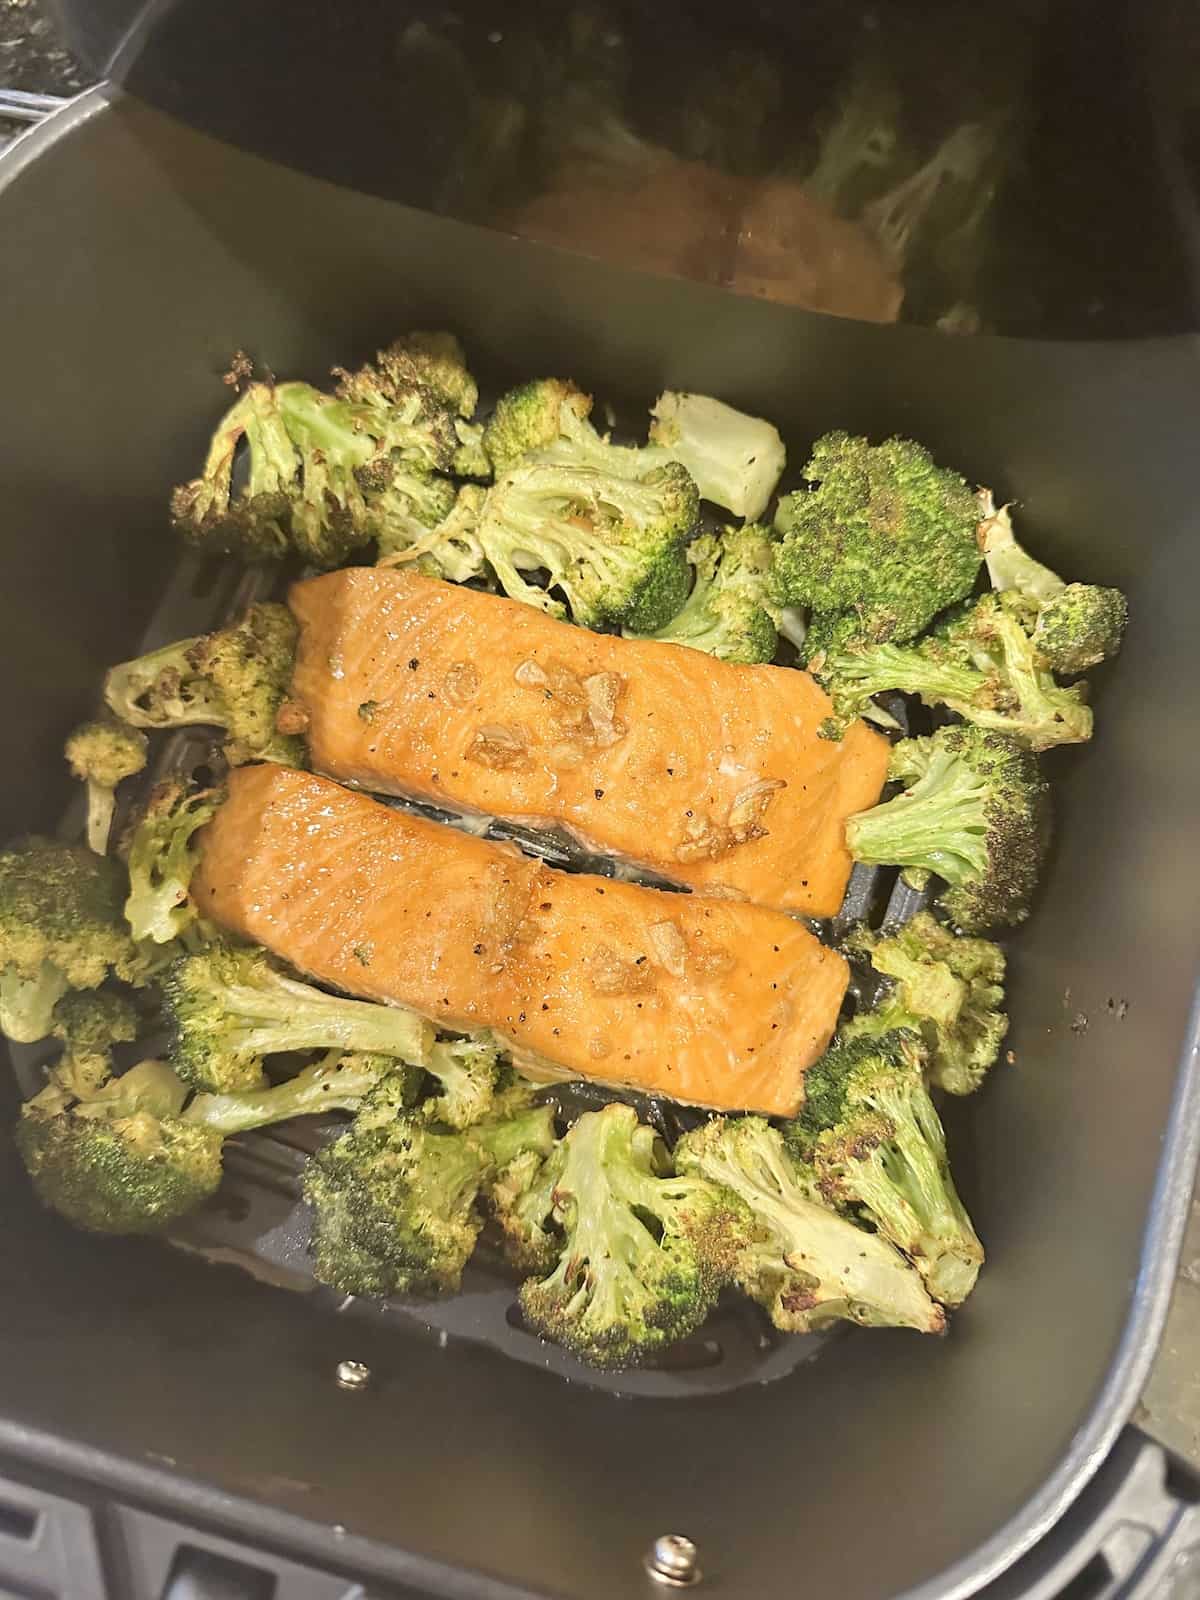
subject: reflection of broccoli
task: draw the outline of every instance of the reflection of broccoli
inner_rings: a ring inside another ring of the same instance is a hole
[[[937,1333],[944,1327],[944,1313],[930,1299],[917,1272],[883,1237],[865,1231],[826,1206],[812,1169],[792,1158],[779,1131],[761,1117],[716,1117],[684,1136],[674,1150],[679,1170],[700,1175],[738,1197],[750,1211],[752,1226],[737,1236],[734,1275],[737,1286],[766,1309],[775,1327],[787,1332],[811,1332],[841,1318],[867,1326],[899,1326]]]
[[[748,521],[756,520],[766,509],[786,463],[785,446],[776,428],[766,420],[748,415],[708,396],[668,391],[660,395],[652,411],[651,442],[666,455],[682,464],[695,479],[701,497]]]
[[[661,1175],[656,1138],[627,1105],[609,1104],[601,1111],[582,1114],[564,1138],[561,1165],[554,1182],[555,1213],[565,1236],[552,1271],[521,1286],[520,1301],[526,1320],[539,1332],[597,1367],[620,1368],[635,1364],[693,1332],[703,1322],[722,1284],[730,1280],[737,1242],[748,1222],[740,1203],[697,1174]],[[537,1216],[520,1219],[515,1235],[535,1259],[549,1257],[549,1247],[535,1239],[541,1228]]]
[[[126,874],[118,863],[86,849],[32,836],[0,855],[0,1031],[19,1042],[37,1041],[51,1031],[55,1006],[69,989],[99,988],[111,971],[126,981],[141,983],[145,978],[145,967],[122,916]]]
[[[886,1034],[900,1027],[921,1033],[928,1055],[927,1074],[932,1084],[951,1094],[968,1094],[977,1089],[996,1060],[1009,1023],[1003,1010],[1005,965],[1004,953],[992,941],[957,935],[924,910],[894,932],[884,935],[861,926],[845,941],[852,952],[868,957],[876,972],[895,980],[875,1007],[841,1026],[841,1038]]]
[[[1061,687],[1042,666],[1029,635],[1005,602],[1007,597],[988,594],[944,617],[930,636],[913,645],[861,644],[848,649],[808,650],[809,667],[831,694],[836,709],[828,731],[838,734],[853,717],[871,713],[870,696],[890,689],[920,696],[929,705],[943,705],[974,725],[1009,734],[1035,751],[1088,740],[1092,731],[1092,715],[1078,686]]]
[[[846,843],[854,859],[875,865],[896,865],[941,876],[948,886],[939,899],[952,919],[968,933],[1019,923],[1027,916],[1047,843],[1047,791],[1034,755],[1006,737],[967,726],[942,727],[930,737],[904,740],[894,747],[888,774],[910,785],[900,796],[847,819]]]
[[[1082,672],[1119,652],[1129,612],[1125,596],[1118,589],[1066,582],[1027,554],[1016,541],[1007,506],[996,510],[989,492],[981,495],[984,518],[980,526],[980,539],[992,584],[1011,598],[1031,637],[1033,647],[1047,667],[1067,675]]]
[[[71,1064],[55,1069],[45,1090],[25,1105],[16,1132],[17,1147],[41,1200],[79,1227],[105,1233],[146,1233],[164,1228],[208,1198],[220,1183],[222,1146],[226,1136],[298,1116],[353,1108],[376,1080],[343,1068],[318,1062],[278,1087],[244,1095],[197,1095],[184,1110],[188,1089],[163,1062],[145,1061],[118,1078],[82,1076]]]
[[[755,524],[726,528],[718,535],[702,535],[690,544],[687,555],[695,573],[692,590],[682,609],[666,625],[645,637],[698,649],[723,660],[747,664],[769,662],[775,653],[779,637],[768,597],[774,543],[768,531]]]
[[[984,1253],[951,1179],[942,1126],[924,1083],[924,1051],[915,1032],[896,1031],[877,1037],[841,1038],[805,1075],[805,1105],[787,1134],[802,1160],[810,1164],[827,1199],[834,1204],[861,1208],[874,1227],[914,1261],[933,1296],[947,1305],[958,1305],[971,1293]]]
[[[362,1112],[350,1130],[307,1163],[303,1192],[313,1211],[313,1275],[346,1295],[445,1294],[456,1290],[483,1223],[475,1201],[488,1175],[515,1162],[524,1151],[546,1153],[554,1142],[552,1109],[525,1105],[513,1114],[477,1124],[465,1132],[447,1132],[417,1117],[391,1115],[386,1105]]]
[[[169,971],[164,987],[167,1010],[175,1032],[171,1057],[182,1078],[196,1086],[220,1091],[256,1088],[263,1082],[262,1058],[269,1054],[318,1049],[380,1053],[417,1065],[427,1065],[434,1032],[431,1025],[409,1009],[333,995],[280,972],[260,949],[213,948],[183,958]]]
[[[226,730],[225,756],[234,765],[269,759],[286,765],[301,765],[304,745],[297,738],[276,733],[276,720],[292,671],[298,627],[285,605],[265,602],[251,605],[234,624],[202,636],[182,640],[111,668],[106,678],[105,693],[110,708],[127,723],[153,729],[209,724]]]
[[[835,431],[818,440],[803,475],[815,487],[782,497],[775,517],[782,540],[775,564],[780,603],[810,606],[826,620],[836,616],[844,626],[834,638],[819,632],[806,646],[810,653],[834,643],[904,641],[917,635],[935,615],[970,592],[981,561],[976,535],[978,508],[974,494],[960,475],[937,466],[923,446],[895,438],[874,446],[866,440]]]
[[[66,741],[65,754],[73,775],[86,784],[88,801],[87,836],[89,847],[102,855],[107,848],[115,804],[115,791],[121,781],[140,772],[146,765],[147,743],[145,735],[115,720],[105,719],[86,723],[77,728]]]
[[[225,797],[222,790],[194,790],[177,778],[156,785],[130,837],[127,861],[131,889],[125,904],[125,915],[135,938],[165,945],[181,935],[196,920],[197,912],[188,899],[190,882],[200,854],[192,842],[194,834],[212,818]]]

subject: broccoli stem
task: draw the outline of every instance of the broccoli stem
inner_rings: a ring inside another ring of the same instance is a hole
[[[1026,597],[1045,603],[1060,593],[1067,585],[1052,570],[1031,557],[1016,540],[1008,507],[995,508],[990,492],[982,491],[981,500],[984,516],[979,529],[979,537],[991,583],[997,591],[1015,590]]]
[[[106,702],[115,715],[136,728],[161,728],[184,724],[206,724],[223,728],[227,722],[227,714],[220,696],[204,677],[196,673],[189,658],[190,652],[203,643],[204,635],[177,641],[111,668],[106,676],[104,691]],[[177,679],[177,715],[166,709],[147,710],[140,702],[150,691],[166,682],[169,678]]]
[[[916,783],[893,800],[850,818],[846,826],[846,844],[855,859],[869,864],[892,865],[934,872],[953,885],[972,875],[981,876],[988,870],[987,825],[984,810],[988,789],[967,763],[939,748]]]
[[[277,1121],[336,1110],[354,1111],[380,1080],[379,1066],[359,1062],[354,1056],[331,1062],[323,1059],[303,1069],[296,1077],[271,1088],[223,1094],[197,1094],[184,1114],[184,1120],[202,1123],[226,1135],[257,1128]]]
[[[115,790],[90,778],[86,784],[87,806],[86,835],[89,848],[97,854],[104,855],[107,851],[116,799]]]
[[[427,1063],[434,1030],[426,1020],[406,1008],[336,996],[276,973],[267,985],[231,983],[219,996],[224,1009],[245,1022],[238,1034],[238,1052],[253,1055],[282,1053],[295,1049],[336,1049],[390,1055],[419,1066]]]
[[[18,1043],[33,1043],[47,1036],[52,1030],[54,1008],[69,988],[68,980],[52,962],[44,960],[34,978],[23,977],[12,967],[0,972],[0,1033]]]

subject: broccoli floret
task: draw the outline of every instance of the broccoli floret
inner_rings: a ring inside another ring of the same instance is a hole
[[[703,535],[692,542],[687,553],[695,574],[691,594],[674,619],[650,635],[630,635],[693,647],[726,661],[748,664],[771,662],[778,644],[778,632],[769,595],[774,546],[770,533],[755,523],[727,528],[719,535]]]
[[[87,786],[87,838],[89,847],[98,854],[106,853],[115,805],[115,791],[123,780],[138,773],[146,766],[148,744],[144,734],[115,720],[105,719],[84,723],[67,738],[65,755],[73,775]]]
[[[460,444],[452,407],[429,389],[410,387],[392,403],[365,403],[332,397],[304,383],[267,384],[252,383],[219,426],[202,477],[174,491],[171,516],[186,538],[205,549],[253,560],[277,558],[291,550],[316,567],[334,568],[375,536],[379,512],[366,490],[381,491],[392,477],[450,470]],[[247,489],[231,502],[232,461],[243,438],[250,453]]]
[[[980,492],[983,517],[978,534],[994,589],[1015,594],[1025,603],[1021,612],[1035,649],[1048,669],[1067,674],[1081,673],[1118,653],[1128,619],[1128,604],[1120,589],[1066,582],[1028,555],[1015,539],[1008,507],[995,508],[989,491]]]
[[[467,368],[465,351],[452,333],[415,331],[398,339],[377,353],[375,365],[367,364],[353,373],[336,367],[333,374],[338,378],[337,393],[340,398],[359,403],[388,406],[398,404],[414,389],[426,389],[450,406],[464,419],[473,417],[478,401],[478,386]]]
[[[223,728],[228,735],[223,752],[233,766],[264,759],[296,767],[304,762],[304,746],[300,738],[276,732],[276,721],[292,671],[298,626],[285,605],[269,602],[252,604],[235,623],[206,635],[185,639],[111,668],[105,682],[105,697],[114,714],[139,727],[158,728],[205,725]]]
[[[776,427],[763,419],[750,416],[708,396],[665,391],[652,407],[651,443],[685,467],[696,482],[701,497],[750,522],[762,517],[785,467],[786,451]]]
[[[524,455],[546,448],[563,438],[573,437],[576,424],[589,416],[593,400],[568,380],[542,379],[524,384],[504,394],[497,402],[483,435],[483,447],[498,477],[517,464]]]
[[[361,1115],[349,1131],[310,1160],[304,1171],[304,1194],[313,1211],[312,1250],[314,1276],[343,1293],[358,1295],[454,1293],[483,1223],[476,1201],[482,1182],[500,1164],[511,1164],[522,1150],[548,1151],[554,1139],[550,1107],[528,1107],[513,1117],[475,1126],[468,1132],[447,1132],[414,1115],[383,1120]]]
[[[262,1059],[265,1055],[300,1050],[333,1049],[384,1054],[415,1065],[427,1065],[435,1031],[427,1021],[405,1008],[356,1000],[326,992],[280,972],[260,949],[216,948],[182,958],[171,968],[163,985],[167,1012],[173,1027],[172,1061],[183,1079],[197,1087],[221,1091],[257,1088],[263,1080]]]
[[[618,1369],[637,1364],[694,1331],[704,1321],[722,1285],[729,1281],[745,1214],[739,1202],[697,1174],[662,1175],[656,1137],[629,1106],[612,1104],[578,1118],[563,1142],[562,1166],[554,1186],[555,1212],[566,1235],[553,1270],[545,1278],[528,1280],[519,1291],[522,1310],[531,1327],[595,1367]]]
[[[920,1032],[927,1051],[927,1075],[932,1085],[957,1096],[976,1091],[995,1062],[1009,1023],[1003,1010],[1005,958],[1000,948],[990,941],[956,934],[923,910],[891,934],[879,934],[864,926],[854,930],[845,942],[851,952],[868,957],[875,971],[895,981],[874,1009],[863,1013],[841,1027],[842,1038],[884,1034],[900,1027]]]
[[[861,1209],[876,1229],[913,1260],[934,1298],[951,1307],[960,1304],[973,1289],[984,1253],[951,1178],[942,1125],[925,1086],[925,1052],[917,1032],[899,1030],[877,1037],[840,1038],[805,1075],[805,1105],[787,1135],[799,1157],[811,1165],[826,1199],[832,1204]]]
[[[938,467],[924,447],[896,437],[874,446],[866,439],[835,431],[818,440],[803,475],[815,487],[783,496],[776,513],[776,527],[783,539],[774,562],[780,604],[806,605],[823,614],[851,619],[840,642],[903,642],[916,636],[938,613],[970,593],[982,560],[976,536],[978,505],[969,485],[957,473]]]
[[[137,1008],[125,995],[113,991],[90,990],[67,992],[54,1007],[50,1032],[64,1043],[68,1055],[75,1057],[106,1057],[116,1043],[132,1043],[140,1032]]]
[[[194,834],[213,817],[224,799],[223,789],[193,790],[182,780],[174,779],[157,784],[133,830],[127,857],[130,887],[124,913],[135,939],[164,945],[179,937],[198,917],[188,897],[191,878],[200,856],[192,841]]]
[[[864,182],[878,182],[879,174],[894,166],[900,141],[901,96],[890,76],[883,70],[875,52],[863,58],[833,114],[825,120],[815,163],[803,182],[806,193],[824,201],[841,216],[852,215],[863,197]]]
[[[73,1062],[55,1069],[48,1087],[26,1105],[16,1131],[18,1149],[41,1200],[80,1228],[105,1233],[147,1233],[161,1230],[203,1202],[220,1185],[222,1144],[227,1136],[294,1117],[342,1109],[353,1110],[379,1076],[317,1062],[286,1083],[254,1094],[197,1095],[184,1110],[188,1089],[165,1063],[147,1060],[117,1078],[80,1073]]]
[[[905,740],[894,747],[888,773],[909,785],[901,795],[847,819],[846,843],[854,859],[875,865],[895,865],[940,876],[948,885],[938,899],[954,922],[968,934],[1023,922],[1028,913],[1048,841],[1048,797],[1035,756],[1008,737],[968,726],[940,728],[930,737]]]
[[[121,914],[127,880],[120,864],[86,849],[32,836],[0,854],[0,1031],[18,1042],[34,1042],[51,1032],[54,1008],[68,989],[95,989],[103,983],[110,972],[129,982],[144,982],[144,965]]]
[[[636,451],[610,446],[596,436],[597,447],[553,446],[528,458],[500,478],[489,491],[476,536],[505,593],[560,617],[565,609],[547,590],[558,588],[566,597],[572,618],[582,626],[619,623],[639,632],[652,632],[670,619],[686,601],[690,577],[684,547],[697,524],[698,498],[694,481],[674,462],[648,470]],[[522,578],[520,568],[544,568],[548,574],[546,590]]]
[[[988,594],[944,617],[932,634],[915,645],[874,644],[808,654],[809,668],[830,692],[836,711],[826,731],[839,738],[848,720],[871,711],[870,696],[890,689],[918,695],[927,705],[942,705],[976,726],[1009,734],[1035,752],[1090,739],[1094,722],[1080,686],[1061,687],[1043,666],[1036,649],[1021,622],[1005,604],[1005,597]]]
[[[563,1249],[563,1231],[555,1217],[555,1192],[563,1171],[564,1146],[558,1142],[548,1156],[530,1149],[505,1165],[483,1188],[489,1213],[497,1226],[505,1259],[515,1268],[526,1274],[544,1277],[553,1269]]]
[[[504,1077],[497,1047],[486,1040],[464,1038],[432,1045],[424,1062],[426,1069],[438,1082],[441,1092],[425,1104],[425,1113],[432,1118],[459,1130],[477,1122],[492,1113],[497,1091]]]
[[[482,574],[487,565],[476,531],[487,492],[479,485],[465,485],[459,490],[447,515],[431,527],[417,518],[394,517],[380,530],[378,566],[390,566],[415,562],[423,573],[455,582],[465,582]]]
[[[882,1236],[865,1231],[824,1203],[814,1172],[791,1157],[780,1131],[760,1117],[716,1117],[688,1134],[675,1147],[678,1170],[701,1175],[739,1198],[754,1221],[749,1235],[739,1237],[734,1274],[737,1285],[766,1310],[774,1326],[785,1332],[808,1333],[842,1318],[866,1326],[899,1326],[940,1333],[946,1321],[911,1264]]]

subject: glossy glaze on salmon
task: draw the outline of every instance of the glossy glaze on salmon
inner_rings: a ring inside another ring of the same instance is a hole
[[[814,916],[833,915],[841,903],[852,864],[844,844],[845,818],[879,800],[890,747],[861,721],[839,743],[818,737],[831,703],[809,674],[790,668],[730,665],[688,648],[598,634],[549,618],[536,608],[402,570],[358,567],[296,584],[288,601],[302,628],[292,691],[316,769],[361,787],[518,821],[567,825],[587,846],[628,859],[695,888],[730,890],[757,902]]]
[[[790,1115],[801,1103],[803,1071],[821,1054],[834,1028],[848,977],[845,961],[785,914],[734,899],[664,892],[587,875],[558,872],[518,852],[405,813],[313,775],[265,764],[233,771],[227,801],[205,832],[192,894],[203,915],[274,952],[307,974],[364,998],[406,1004],[453,1029],[493,1028],[522,1065],[548,1073],[628,1085],[708,1107]]]

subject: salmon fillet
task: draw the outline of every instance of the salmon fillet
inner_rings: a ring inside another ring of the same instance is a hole
[[[233,771],[227,801],[201,836],[202,858],[191,892],[203,915],[268,949],[317,979],[364,998],[407,1005],[453,1030],[495,1029],[521,1066],[537,1075],[597,1079],[719,1109],[792,1115],[803,1100],[803,1072],[826,1048],[848,982],[847,964],[792,917],[747,902],[658,891],[594,876],[557,872],[507,846],[493,844],[394,809],[314,775],[265,764]]]
[[[642,865],[698,889],[732,891],[759,903],[818,917],[839,909],[852,864],[843,840],[846,817],[877,802],[885,779],[889,745],[860,721],[838,743],[818,737],[831,702],[810,675],[796,669],[725,664],[690,648],[599,634],[549,618],[536,608],[403,570],[358,567],[296,584],[288,600],[301,628],[292,694],[316,769],[361,787],[537,825],[560,822],[588,846]]]

